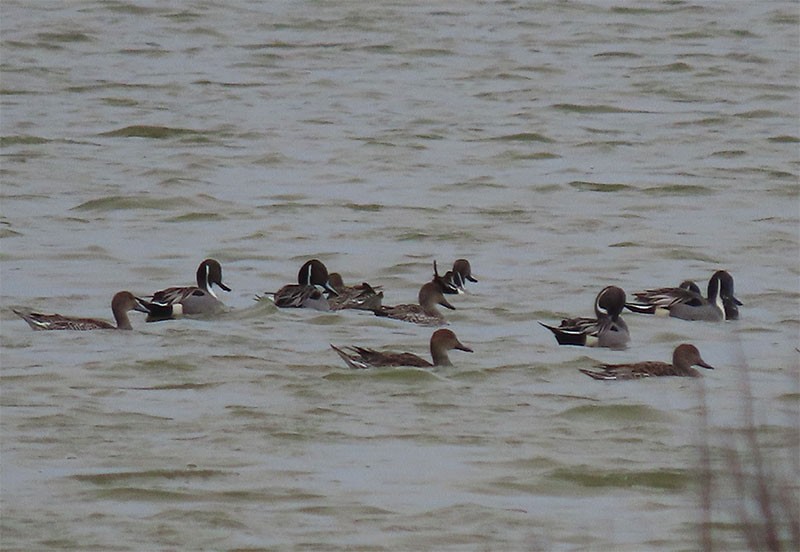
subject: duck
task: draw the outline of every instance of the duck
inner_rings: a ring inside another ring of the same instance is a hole
[[[102,319],[71,317],[58,314],[45,314],[34,312],[25,312],[14,309],[13,312],[19,316],[34,330],[74,330],[78,331],[99,330],[131,330],[132,326],[127,313],[132,310],[148,313],[148,309],[144,306],[145,301],[128,291],[120,291],[113,296],[111,306],[116,325]]]
[[[217,260],[208,258],[202,261],[198,267],[196,274],[197,286],[170,287],[153,293],[146,305],[149,312],[146,322],[152,322],[177,318],[186,315],[211,315],[220,313],[225,309],[225,305],[217,296],[213,289],[215,285],[227,292],[232,291],[222,280],[222,266]]]
[[[715,369],[703,360],[697,347],[691,344],[685,343],[677,346],[673,351],[672,364],[658,361],[645,361],[636,363],[618,364],[602,364],[598,366],[603,371],[595,371],[583,369],[578,369],[583,373],[595,379],[602,380],[624,380],[648,377],[674,376],[683,377],[701,377],[701,373],[692,366],[700,366],[707,369]]]
[[[455,333],[448,329],[441,329],[434,331],[430,339],[430,349],[433,363],[413,353],[383,352],[368,348],[356,346],[350,346],[342,348],[330,345],[351,369],[364,369],[376,367],[392,367],[405,366],[427,368],[442,366],[452,366],[447,351],[456,349],[467,352],[474,351],[460,342]]]
[[[462,258],[455,261],[451,270],[447,271],[443,276],[439,276],[435,260],[434,262],[434,280],[441,280],[444,294],[461,294],[466,293],[466,280],[477,284],[478,280],[472,276],[471,270],[471,266],[468,260]]]
[[[703,297],[695,283],[689,280],[685,281],[677,288],[656,288],[634,293],[636,300],[625,304],[626,308],[633,312],[643,314],[654,314],[667,313],[671,317],[687,320],[714,321],[735,320],[739,318],[738,306],[742,306],[742,302],[734,296],[734,279],[726,270],[718,270],[711,277],[708,284],[707,297]]]
[[[329,302],[323,291],[327,291],[329,295],[338,296],[338,292],[334,289],[329,280],[329,274],[326,266],[319,259],[311,259],[303,264],[298,273],[297,284],[288,284],[280,288],[277,292],[264,294],[271,296],[276,306],[282,308],[307,308],[324,311],[331,310]],[[256,296],[256,300],[260,300],[262,296]]]
[[[329,273],[329,282],[332,288],[336,290],[337,296],[329,292],[327,298],[331,310],[353,309],[364,310],[372,310],[379,309],[382,305],[383,293],[380,286],[374,287],[367,283],[363,282],[354,286],[346,286],[343,281],[341,274],[337,272]]]
[[[437,304],[452,310],[456,309],[445,298],[440,284],[435,279],[424,284],[420,289],[418,295],[418,304],[402,304],[394,306],[383,306],[379,309],[373,309],[373,313],[379,317],[385,317],[409,322],[421,325],[432,326],[446,325],[447,321],[437,308]]]
[[[616,349],[622,349],[628,346],[630,339],[630,335],[627,325],[620,315],[624,307],[626,298],[624,290],[616,286],[607,286],[600,291],[596,297],[594,307],[596,318],[586,318],[586,317],[563,319],[558,327],[552,326],[539,322],[539,324],[551,331],[560,345],[595,346]]]

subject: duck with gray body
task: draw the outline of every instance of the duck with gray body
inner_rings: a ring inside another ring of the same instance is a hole
[[[432,335],[430,341],[430,349],[433,362],[428,361],[417,355],[410,353],[383,352],[368,348],[355,346],[341,348],[330,345],[351,369],[364,369],[376,367],[395,367],[404,366],[430,368],[436,366],[452,366],[447,351],[456,349],[467,352],[473,352],[472,349],[462,344],[450,329],[438,329]]]
[[[705,362],[700,355],[699,350],[692,344],[682,344],[674,349],[673,354],[672,364],[658,361],[647,361],[635,363],[619,364],[602,364],[598,366],[603,371],[595,371],[578,369],[583,373],[595,379],[602,380],[623,380],[653,377],[673,376],[682,377],[700,377],[700,372],[692,367],[699,366],[710,369],[714,367]]]
[[[147,305],[150,313],[146,321],[151,322],[178,318],[184,315],[213,315],[225,311],[225,304],[220,301],[213,289],[214,285],[227,292],[232,291],[222,280],[222,269],[220,263],[214,259],[205,259],[198,267],[196,274],[197,286],[171,287],[155,292]]]
[[[627,347],[630,341],[630,335],[627,325],[620,315],[624,307],[625,301],[625,292],[617,286],[606,286],[596,297],[594,307],[596,318],[590,318],[584,317],[563,319],[558,327],[552,326],[539,322],[544,327],[551,331],[560,345],[592,346],[616,349],[621,349]]]
[[[721,270],[714,273],[708,282],[707,297],[703,297],[696,285],[690,281],[683,282],[679,288],[657,288],[635,293],[636,300],[626,304],[625,307],[634,312],[642,314],[657,314],[665,311],[672,317],[687,320],[714,321],[734,320],[739,318],[738,306],[743,304],[734,296],[734,282],[732,277],[727,271]]]
[[[128,311],[150,312],[145,308],[146,301],[135,296],[130,291],[120,291],[113,296],[111,306],[116,325],[100,319],[72,317],[58,314],[45,314],[34,312],[27,312],[14,309],[14,313],[21,317],[33,330],[69,330],[82,331],[108,329],[117,330],[131,330],[132,326],[128,315]]]
[[[313,259],[304,263],[298,273],[297,284],[287,284],[274,293],[266,293],[265,295],[271,296],[276,306],[282,308],[306,308],[324,311],[331,310],[328,300],[324,294],[324,290],[335,297],[339,295],[330,283],[328,271],[325,265],[317,259]],[[256,296],[257,301],[262,297]]]

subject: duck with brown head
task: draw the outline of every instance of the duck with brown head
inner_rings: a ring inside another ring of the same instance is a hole
[[[439,283],[432,280],[421,287],[418,294],[418,304],[402,304],[394,306],[383,306],[379,309],[372,310],[376,316],[390,318],[427,326],[436,326],[448,324],[446,320],[436,305],[440,305],[452,310],[456,309],[445,298]]]
[[[698,349],[693,344],[682,344],[674,348],[672,364],[658,361],[647,361],[623,364],[602,364],[598,366],[603,371],[595,371],[578,369],[583,373],[595,379],[604,380],[623,380],[650,377],[674,376],[681,377],[700,377],[700,372],[692,367],[696,365],[709,369],[714,368],[703,360]]]
[[[383,352],[368,348],[356,346],[340,348],[331,344],[331,346],[350,368],[363,369],[377,367],[395,367],[404,366],[429,368],[436,366],[452,366],[447,351],[455,349],[467,352],[473,352],[472,349],[462,344],[450,329],[438,329],[432,335],[430,341],[430,349],[433,362],[428,361],[417,355],[410,353]]]
[[[33,330],[74,330],[81,331],[107,329],[126,330],[133,329],[127,312],[134,310],[147,313],[146,302],[127,291],[120,291],[113,296],[111,306],[116,325],[112,324],[105,320],[90,318],[84,318],[65,316],[58,314],[45,314],[14,309],[14,313],[21,317]]]

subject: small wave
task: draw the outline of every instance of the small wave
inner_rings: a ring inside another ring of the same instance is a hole
[[[561,417],[572,419],[589,419],[595,421],[602,420],[623,421],[627,421],[639,423],[653,421],[666,421],[670,418],[661,411],[645,405],[627,404],[589,404],[571,408],[558,415]]]
[[[616,488],[645,487],[676,491],[682,490],[693,480],[694,476],[692,472],[686,470],[670,469],[662,469],[646,471],[606,470],[600,470],[590,469],[585,466],[579,466],[574,468],[560,468],[555,470],[548,475],[549,479],[572,483],[582,487],[612,487]]]
[[[110,211],[123,210],[146,209],[164,210],[179,206],[185,206],[186,202],[186,198],[167,198],[145,197],[123,196],[110,196],[87,201],[72,208],[69,210],[86,211]]]
[[[558,104],[553,104],[550,108],[562,111],[580,113],[646,113],[646,111],[620,108],[609,105],[601,104],[580,104],[560,103]]]
[[[190,135],[199,136],[203,133],[190,129],[160,126],[140,125],[133,125],[98,134],[99,136],[110,137],[135,137],[159,139],[163,139]]]
[[[614,183],[607,183],[584,181],[572,181],[568,185],[581,191],[606,192],[616,192],[636,189],[628,184]]]

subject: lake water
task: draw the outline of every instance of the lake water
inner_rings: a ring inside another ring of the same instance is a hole
[[[585,550],[699,549],[701,521],[712,521],[715,549],[746,549],[732,451],[739,449],[745,474],[753,470],[740,428],[753,421],[774,484],[796,497],[800,478],[800,66],[800,9],[796,2],[445,2],[381,2],[115,1],[73,2],[5,0],[0,7],[2,43],[0,94],[2,403],[1,540],[3,550]],[[445,314],[458,337],[476,352],[451,354],[455,366],[441,369],[349,371],[328,345],[356,344],[426,354],[431,330],[356,312],[281,311],[252,297],[293,281],[302,262],[315,256],[350,281],[385,286],[385,304],[413,302],[435,259],[445,270],[456,257],[470,258],[477,279]],[[631,292],[696,278],[702,286],[719,267],[734,274],[742,319],[715,325],[626,314],[633,341],[625,352],[559,346],[538,322],[591,314],[595,293],[610,283]],[[32,332],[11,308],[110,318],[110,297],[123,288],[143,295],[167,286],[192,283],[197,265],[207,256],[221,260],[231,311],[218,319],[148,323],[132,312],[133,332]],[[614,383],[593,381],[576,370],[602,362],[669,360],[675,344],[692,341],[715,368],[698,381],[674,378]],[[702,443],[708,443],[714,484],[710,518],[701,506]],[[708,416],[698,405],[704,388]]]

